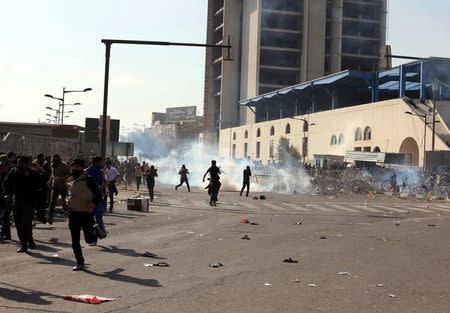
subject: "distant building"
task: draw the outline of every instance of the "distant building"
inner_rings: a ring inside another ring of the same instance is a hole
[[[386,26],[387,0],[208,0],[207,42],[213,44],[228,44],[228,38],[232,47],[232,55],[227,55],[227,49],[206,49],[204,104],[205,132],[210,141],[217,141],[219,129],[254,123],[254,113],[247,108],[238,106],[240,100],[247,99],[289,86],[314,79],[344,70],[368,71],[377,70],[386,50]],[[381,64],[389,64],[388,60]]]
[[[179,107],[167,108],[165,113],[153,112],[152,115],[152,127],[148,130],[152,135],[157,135],[159,139],[163,141],[172,147],[183,147],[199,141],[199,137],[203,130],[203,117],[196,115],[196,106],[187,106],[185,107]]]

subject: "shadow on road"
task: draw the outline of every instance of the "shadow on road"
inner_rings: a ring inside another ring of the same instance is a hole
[[[102,273],[97,273],[87,269],[84,270],[84,272],[97,277],[107,278],[114,281],[118,281],[148,287],[161,287],[160,283],[157,280],[153,279],[145,279],[133,277],[121,274],[124,270],[125,269],[119,268],[116,269],[112,271]]]
[[[43,298],[43,297],[52,298],[58,298],[58,296],[51,294],[29,289],[24,288],[0,282],[0,284],[10,288],[5,288],[0,286],[0,298],[21,303],[26,303],[38,305],[48,305],[53,302]]]
[[[98,245],[98,247],[102,249],[100,251],[104,252],[120,254],[125,256],[136,257],[144,257],[143,253],[140,253],[133,249],[124,249],[113,245],[111,246],[104,246]],[[154,259],[165,260],[166,258],[153,254],[152,258]]]
[[[43,260],[48,262],[38,262],[38,264],[50,264],[66,266],[73,266],[74,262],[75,261],[65,259],[58,257],[56,257],[44,255],[40,253],[32,252],[28,251],[27,254],[35,258]]]

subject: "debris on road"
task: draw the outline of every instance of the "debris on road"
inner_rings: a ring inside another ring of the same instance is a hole
[[[216,268],[223,267],[223,264],[221,263],[214,263],[207,265],[212,268]]]
[[[295,279],[294,282],[296,283],[300,283],[300,280],[299,279]]]
[[[400,224],[400,220],[399,222],[398,220],[394,222],[396,226],[399,226]]]
[[[247,224],[251,222],[247,219],[243,219],[239,222],[242,224]]]
[[[314,283],[311,283],[307,285],[310,287],[314,287],[318,286]]]
[[[380,284],[382,283],[375,285],[378,287],[384,287],[384,284]]]
[[[298,263],[298,261],[289,257],[290,258],[283,259],[283,261],[281,262],[288,263]]]
[[[251,199],[256,200],[260,199],[256,196],[255,196]]]
[[[393,294],[389,294],[388,296],[395,299],[396,297],[397,299],[397,295]]]
[[[328,239],[328,237],[323,235],[319,238],[322,239]]]
[[[297,222],[296,225],[302,225],[302,222]]]
[[[113,301],[115,300],[115,298],[97,297],[99,296],[91,295],[63,295],[62,297],[66,300],[79,302],[91,304],[99,304],[104,302]]]
[[[258,223],[254,222],[250,222],[250,225],[260,225]]]
[[[169,267],[169,264],[165,262],[159,262],[157,263],[145,263],[144,266],[149,267]]]
[[[433,224],[428,224],[429,227],[435,227],[437,225]]]
[[[265,286],[271,286],[273,284],[268,283],[264,283]]]
[[[53,254],[52,257],[57,258],[60,256],[57,254]]]
[[[347,276],[351,274],[348,272],[339,272],[338,274],[342,276]]]
[[[259,199],[262,200],[266,200],[266,197],[264,195],[260,195]]]
[[[245,236],[241,237],[241,239],[246,240],[250,240],[250,236],[249,238],[248,235],[243,235]]]

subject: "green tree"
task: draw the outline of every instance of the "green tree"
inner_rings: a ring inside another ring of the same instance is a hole
[[[277,161],[283,166],[293,166],[297,164],[301,160],[301,156],[298,150],[294,147],[290,145],[289,146],[289,141],[287,138],[281,137],[278,143],[277,150]]]

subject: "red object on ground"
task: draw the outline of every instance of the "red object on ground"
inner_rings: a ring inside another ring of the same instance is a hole
[[[109,301],[114,301],[115,299],[116,298],[112,298],[98,297],[94,295],[63,295],[63,299],[73,301],[91,304],[98,304]]]
[[[246,224],[250,223],[248,219],[243,219],[239,222],[242,224]]]

